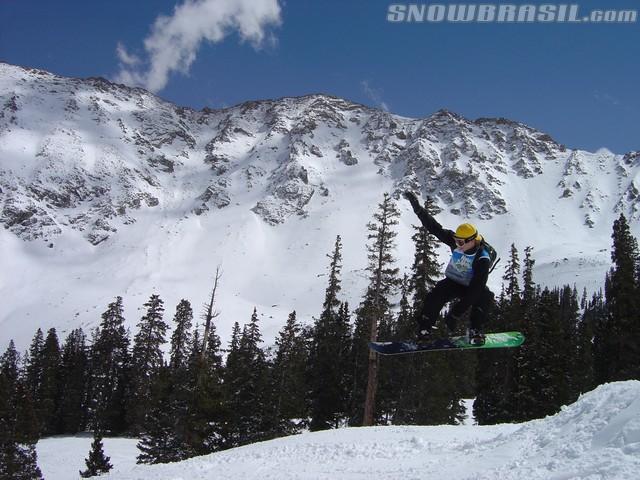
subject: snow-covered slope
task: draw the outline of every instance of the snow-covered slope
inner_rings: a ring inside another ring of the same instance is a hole
[[[600,386],[554,416],[522,424],[487,426],[383,427],[342,429],[300,435],[252,445],[172,464],[150,466],[134,465],[136,453],[134,440],[106,439],[105,454],[111,455],[115,467],[104,479],[133,480],[176,480],[180,479],[201,480],[218,479],[331,480],[382,479],[460,480],[464,479],[543,480],[579,479],[636,480],[640,469],[640,381],[627,381]],[[74,478],[89,450],[90,439],[70,439],[52,438],[41,441],[37,448],[44,476],[49,480]]]
[[[442,210],[437,219],[450,228],[469,218],[506,258],[511,244],[534,247],[538,282],[551,285],[569,283],[596,288],[609,265],[610,232],[614,218],[624,211],[638,235],[640,152],[616,155],[604,150],[593,153],[565,148],[543,133],[506,119],[480,119],[471,121],[444,110],[423,119],[408,119],[325,95],[245,103],[228,109],[196,111],[170,104],[145,91],[111,83],[102,79],[71,79],[0,63],[0,224],[1,278],[0,345],[12,338],[23,348],[37,327],[57,327],[61,336],[74,326],[95,327],[108,302],[122,294],[131,327],[139,320],[141,306],[153,292],[162,295],[170,317],[180,298],[188,298],[197,307],[206,300],[216,266],[222,263],[224,274],[219,294],[220,332],[226,339],[233,321],[246,322],[257,305],[267,339],[272,338],[293,308],[303,320],[319,313],[324,293],[327,258],[337,235],[342,235],[344,248],[343,295],[356,306],[365,288],[366,226],[384,192],[398,193],[409,188],[434,197]],[[398,230],[398,265],[405,270],[412,260],[411,225],[418,223],[406,201],[400,200],[403,213]],[[498,269],[491,281],[498,289],[501,275]]]

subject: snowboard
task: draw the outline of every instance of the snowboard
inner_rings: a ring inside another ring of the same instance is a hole
[[[502,332],[498,333],[490,333],[486,334],[486,340],[484,345],[473,345],[469,343],[467,336],[458,336],[446,338],[435,338],[425,343],[417,343],[413,341],[389,342],[370,342],[369,347],[380,354],[385,355],[398,355],[432,351],[453,350],[482,349],[507,348],[520,346],[524,341],[524,337],[522,333],[518,332]]]

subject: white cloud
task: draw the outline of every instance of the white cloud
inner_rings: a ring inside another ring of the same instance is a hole
[[[133,67],[140,64],[141,60],[136,56],[128,53],[126,49],[123,44],[119,42],[117,46],[116,52],[119,59],[122,64],[128,67]]]
[[[150,34],[144,41],[145,61],[134,55],[130,54],[122,44],[118,44],[116,53],[120,61],[120,70],[116,76],[116,81],[127,84],[140,86],[155,92],[161,90],[167,85],[170,75],[175,72],[186,74],[195,60],[199,48],[203,42],[219,43],[232,33],[237,33],[242,42],[247,42],[257,49],[270,42],[276,42],[270,28],[281,25],[281,9],[278,0],[186,0],[176,7],[172,16],[159,16],[155,21]]]
[[[386,102],[383,101],[382,96],[382,90],[373,88],[366,79],[361,82],[361,86],[364,92],[369,99],[376,105],[383,110],[388,112],[389,108]]]
[[[609,93],[608,92],[604,92],[596,91],[594,94],[594,98],[599,102],[615,106],[617,106],[621,105],[621,102],[615,97]]]

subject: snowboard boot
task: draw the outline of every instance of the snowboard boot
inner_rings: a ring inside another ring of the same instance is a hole
[[[472,329],[474,328],[470,329],[469,328],[468,334],[469,344],[479,346],[484,345],[485,343],[486,338],[482,331],[478,329]]]

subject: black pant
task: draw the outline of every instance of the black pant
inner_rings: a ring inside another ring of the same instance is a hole
[[[429,328],[435,325],[436,321],[441,310],[447,302],[463,297],[467,292],[468,287],[457,283],[452,280],[445,278],[436,284],[432,290],[426,296],[422,308],[417,317],[420,328]],[[471,306],[470,325],[471,329],[480,329],[482,325],[486,323],[487,317],[494,300],[494,294],[485,286],[476,303]]]

